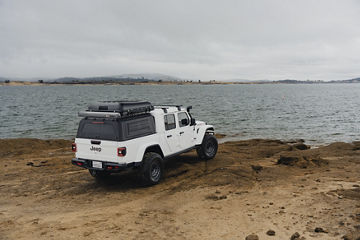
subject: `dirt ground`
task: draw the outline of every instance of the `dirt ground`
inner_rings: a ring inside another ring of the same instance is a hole
[[[71,141],[64,140],[2,139],[0,145],[0,239],[198,239],[244,239],[251,234],[256,234],[261,239],[360,239],[360,143],[334,143],[323,147],[308,149],[300,141],[284,142],[277,140],[252,140],[221,143],[216,158],[207,162],[198,160],[194,151],[172,159],[166,165],[166,176],[158,186],[144,187],[133,172],[113,175],[104,182],[95,181],[86,170],[71,165]]]

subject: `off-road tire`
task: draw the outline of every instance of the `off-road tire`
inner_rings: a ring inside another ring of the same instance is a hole
[[[110,173],[103,171],[91,169],[89,169],[89,172],[91,176],[98,180],[105,180],[110,174]]]
[[[218,149],[218,143],[216,138],[214,135],[206,134],[205,135],[201,145],[196,149],[197,151],[198,157],[203,160],[209,160],[215,157],[216,154]]]
[[[143,158],[143,162],[141,170],[141,176],[144,183],[144,184],[149,185],[154,185],[159,183],[162,177],[163,173],[163,160],[161,156],[157,153],[153,152],[149,152],[145,154]]]

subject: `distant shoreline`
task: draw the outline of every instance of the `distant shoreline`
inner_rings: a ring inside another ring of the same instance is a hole
[[[332,82],[316,81],[307,82],[305,81],[282,80],[280,81],[258,82],[231,82],[209,81],[205,82],[191,81],[193,82],[187,81],[183,82],[177,81],[148,81],[140,82],[136,81],[132,82],[128,81],[120,82],[74,82],[67,83],[59,82],[45,82],[41,83],[39,82],[17,81],[13,81],[5,83],[6,82],[0,82],[0,86],[48,86],[69,85],[74,86],[74,85],[78,86],[101,85],[238,85],[247,84],[245,85],[254,84],[313,84],[339,84],[344,83],[348,84],[353,83],[360,83],[360,82],[356,81],[352,82],[346,81],[330,81]]]

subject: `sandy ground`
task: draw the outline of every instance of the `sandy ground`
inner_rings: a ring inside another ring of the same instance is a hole
[[[334,143],[328,146],[305,150],[298,150],[304,145],[296,143],[287,143],[276,140],[254,140],[231,142],[220,144],[217,158],[207,162],[197,160],[195,151],[173,159],[166,164],[166,176],[160,184],[152,187],[144,187],[133,172],[114,175],[104,182],[96,182],[86,170],[71,165],[71,142],[65,140],[5,139],[0,141],[0,239],[199,239],[244,239],[251,234],[256,234],[261,239],[289,239],[296,232],[301,236],[293,239],[360,239],[360,143]],[[267,234],[268,230],[273,230],[274,237]]]

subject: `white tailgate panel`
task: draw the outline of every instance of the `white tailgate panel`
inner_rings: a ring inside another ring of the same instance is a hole
[[[114,141],[100,140],[92,140],[95,141],[99,141],[102,143],[98,144],[91,144],[92,139],[81,139],[79,138],[75,140],[77,147],[76,157],[85,159],[94,160],[106,161],[113,162],[118,162],[117,150],[119,143]]]

